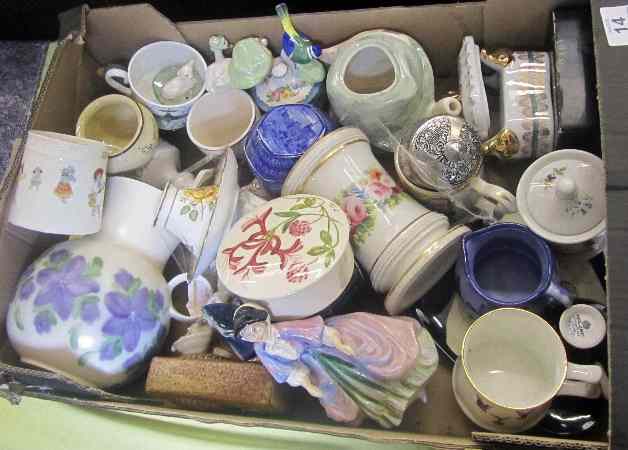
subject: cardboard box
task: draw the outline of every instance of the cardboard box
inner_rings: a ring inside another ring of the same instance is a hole
[[[355,428],[337,425],[326,419],[315,401],[299,402],[300,408],[290,416],[275,418],[194,412],[170,408],[146,398],[141,386],[133,386],[121,394],[113,394],[80,385],[51,373],[19,367],[17,356],[10,346],[4,329],[5,315],[20,273],[31,260],[54,242],[54,238],[16,228],[6,222],[7,202],[19,162],[19,151],[0,190],[2,268],[0,274],[0,385],[6,384],[16,400],[21,395],[29,395],[86,407],[185,418],[199,422],[283,428],[365,439],[379,442],[416,443],[451,449],[477,448],[489,443],[509,443],[521,446],[541,446],[571,448],[608,448],[607,436],[603,435],[585,441],[518,435],[506,435],[482,432],[468,421],[456,404],[451,388],[450,369],[440,367],[428,386],[429,403],[412,406],[399,429],[389,431],[373,428]],[[73,30],[57,48],[32,115],[32,128],[72,134],[78,114],[91,99],[111,92],[99,74],[99,68],[112,63],[126,63],[136,50],[149,42],[164,40],[188,42],[208,57],[207,41],[211,34],[224,34],[232,42],[252,34],[267,36],[275,53],[279,49],[281,30],[277,17],[173,23],[149,5],[139,5],[90,10],[82,7],[79,15],[64,23],[64,30]],[[528,49],[549,48],[552,10],[557,6],[586,4],[575,0],[488,0],[483,2],[415,7],[400,7],[300,15],[294,18],[298,29],[311,36],[325,47],[341,42],[360,31],[376,28],[387,28],[410,34],[422,44],[430,58],[437,78],[437,88],[443,92],[455,86],[457,53],[463,36],[471,34],[482,45],[488,48],[509,47]],[[607,105],[601,102],[614,94],[607,89],[625,89],[628,84],[625,75],[612,76],[610,62],[619,55],[609,52],[598,16],[594,11],[594,31],[596,51],[604,46],[604,62],[597,60],[598,78],[602,84],[600,117],[602,128],[609,126],[619,134],[626,122],[613,119],[613,114],[625,108],[623,102]],[[606,157],[622,154],[624,141],[612,134],[602,136],[602,147]],[[189,160],[201,157],[181,131],[171,136]],[[612,334],[616,311],[625,315],[626,307],[613,304],[617,299],[609,296]],[[613,230],[609,226],[610,249],[614,246],[613,240],[625,236],[624,228]],[[623,171],[609,172],[609,182],[621,183]],[[612,351],[621,351],[611,338],[611,362],[615,361]],[[611,269],[610,273],[622,284],[622,276]]]

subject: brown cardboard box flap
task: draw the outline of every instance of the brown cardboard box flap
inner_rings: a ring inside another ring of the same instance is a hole
[[[85,45],[82,40],[65,40],[59,47],[43,86],[41,97],[33,117],[33,127],[73,134],[75,120],[85,103],[108,90],[96,73],[98,65],[127,61],[139,47],[157,40],[187,41],[207,55],[207,40],[211,34],[222,33],[234,42],[241,37],[256,34],[268,37],[274,49],[279,47],[281,31],[276,17],[173,23],[147,4],[89,10],[85,19],[86,26]],[[491,47],[499,45],[541,47],[546,43],[552,10],[556,5],[581,3],[573,0],[540,0],[521,2],[514,0],[490,0],[480,3],[391,8],[298,15],[294,18],[298,27],[326,46],[340,42],[359,31],[375,28],[389,28],[409,34],[417,39],[425,48],[439,77],[455,75],[457,54],[462,36],[470,33],[481,43]],[[477,446],[471,439],[472,425],[455,405],[448,370],[442,366],[427,386],[430,403],[412,408],[400,429],[392,431],[334,425],[318,416],[310,421],[310,414],[295,414],[296,420],[251,417],[188,411],[158,406],[123,403],[125,396],[111,397],[97,396],[102,401],[86,400],[86,393],[96,394],[96,391],[71,391],[71,383],[61,386],[54,384],[60,377],[50,373],[14,367],[18,358],[9,345],[4,328],[0,326],[0,372],[10,373],[23,384],[43,388],[39,390],[25,390],[25,394],[87,407],[186,419],[202,422],[288,429],[384,442],[425,444],[437,448],[459,449]],[[0,274],[0,319],[13,295],[17,279],[25,263],[33,259],[44,246],[45,235],[38,236],[34,241],[20,237],[15,228],[4,223],[0,235],[0,249],[9,256]],[[520,445],[550,445],[566,448],[604,447],[605,443],[543,438],[518,435],[513,443]],[[477,433],[476,438],[492,442],[507,442],[508,437],[490,433]],[[46,391],[46,383],[56,388],[55,392]],[[610,319],[611,327],[619,322]],[[11,188],[9,179],[5,188]]]
[[[128,61],[137,49],[152,42],[159,41],[170,41],[185,42],[184,38],[173,22],[149,4],[144,3],[132,5],[107,8],[101,8],[90,10],[87,15],[87,25],[88,35],[87,44],[91,54],[99,62],[103,64],[110,64],[116,62]]]

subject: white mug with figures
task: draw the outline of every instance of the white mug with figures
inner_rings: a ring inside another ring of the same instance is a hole
[[[58,133],[43,131],[29,131],[15,186],[15,190],[9,214],[9,222],[20,227],[42,232],[67,235],[83,235],[95,233],[100,230],[108,157],[107,146],[101,142]]]

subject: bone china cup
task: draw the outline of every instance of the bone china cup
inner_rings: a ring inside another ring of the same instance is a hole
[[[108,173],[115,174],[142,168],[150,162],[159,140],[159,133],[157,124],[153,115],[145,106],[127,97],[117,94],[112,94],[101,97],[93,101],[82,111],[77,122],[75,134],[80,137],[96,140],[106,144],[109,155]]]
[[[126,70],[111,66],[106,72],[105,79],[108,84],[119,92],[135,99],[148,107],[155,116],[160,129],[165,130],[176,130],[185,127],[186,117],[192,106],[201,96],[204,90],[200,89],[198,93],[185,102],[177,104],[163,104],[158,101],[153,90],[153,81],[159,72],[168,67],[184,65],[190,61],[194,61],[194,70],[201,78],[200,82],[205,86],[206,80],[206,64],[200,53],[188,45],[182,43],[170,41],[160,41],[146,45],[135,52],[130,61]]]
[[[58,133],[32,130],[28,133],[8,220],[14,225],[41,232],[68,235],[85,235],[98,232],[101,227],[103,205],[108,157],[106,146],[101,142]]]
[[[503,308],[489,312],[474,322],[467,331],[463,340],[461,356],[456,362],[452,379],[454,394],[459,405],[467,417],[477,425],[493,432],[514,433],[525,431],[536,425],[545,415],[554,397],[564,395],[591,398],[598,398],[601,392],[599,383],[602,376],[602,369],[597,365],[587,366],[574,364],[567,361],[566,351],[559,336],[545,320],[529,311],[513,308]]]
[[[201,97],[197,103],[193,106],[188,117],[186,126],[188,137],[202,152],[209,156],[220,156],[230,147],[238,155],[242,154],[245,139],[253,126],[258,114],[258,110],[250,96],[245,91],[234,89],[223,89],[218,92],[208,93]]]

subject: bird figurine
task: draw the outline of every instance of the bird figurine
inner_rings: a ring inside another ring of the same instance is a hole
[[[319,83],[325,79],[325,69],[322,63],[317,59],[322,55],[322,50],[320,46],[313,43],[309,37],[297,31],[289,15],[288,9],[286,3],[281,3],[276,6],[276,11],[281,20],[281,22],[284,32],[282,39],[282,58],[292,63],[294,66],[297,77],[303,81],[312,84]]]
[[[202,80],[196,71],[194,66],[195,60],[190,60],[186,63],[179,66],[170,66],[163,69],[157,74],[153,83],[155,95],[159,101],[165,104],[179,104],[187,101],[196,95],[202,88]]]

